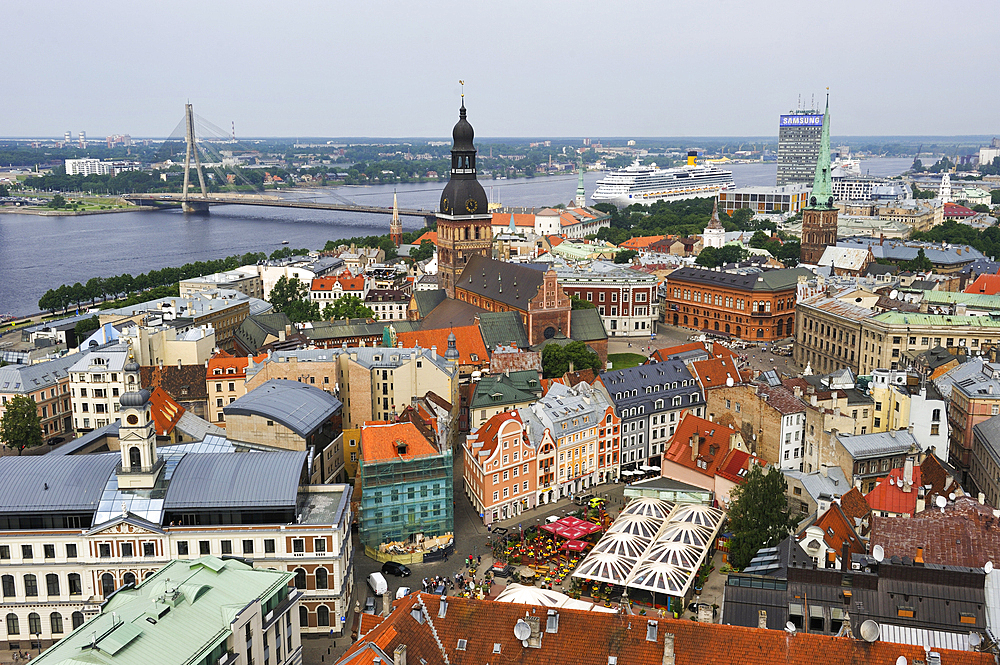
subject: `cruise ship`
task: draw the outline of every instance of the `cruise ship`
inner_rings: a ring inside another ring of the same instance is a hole
[[[621,207],[636,203],[649,204],[659,201],[671,201],[695,198],[715,197],[720,191],[736,188],[731,171],[712,165],[703,166],[695,163],[696,152],[692,151],[688,155],[688,164],[682,167],[659,169],[654,162],[648,166],[642,165],[638,159],[630,166],[610,173],[597,182],[598,186],[591,198],[595,202],[610,202]]]

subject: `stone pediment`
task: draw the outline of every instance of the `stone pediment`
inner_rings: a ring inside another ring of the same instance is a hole
[[[155,535],[163,535],[163,530],[159,526],[130,514],[125,514],[96,526],[85,534],[91,536],[116,536],[127,535],[132,536]]]

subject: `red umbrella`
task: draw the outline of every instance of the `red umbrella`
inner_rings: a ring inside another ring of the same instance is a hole
[[[562,545],[562,549],[572,551],[581,552],[588,547],[589,543],[579,540],[568,540]]]

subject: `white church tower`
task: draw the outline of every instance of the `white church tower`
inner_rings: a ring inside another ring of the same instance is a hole
[[[162,464],[157,455],[156,434],[150,399],[150,392],[140,388],[140,367],[130,352],[130,359],[123,368],[126,392],[121,396],[120,403],[121,421],[119,431],[119,441],[121,457],[117,472],[119,489],[150,489],[154,486]]]
[[[942,178],[939,190],[938,197],[944,203],[952,202],[952,193],[949,173],[945,173]]]
[[[703,234],[703,247],[711,247],[720,248],[725,245],[725,230],[718,216],[718,198],[715,198],[711,220],[706,227]]]

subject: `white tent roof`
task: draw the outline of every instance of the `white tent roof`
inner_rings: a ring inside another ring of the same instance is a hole
[[[622,511],[620,515],[636,515],[655,518],[662,520],[666,519],[675,506],[673,503],[654,498],[645,497],[633,499]]]

